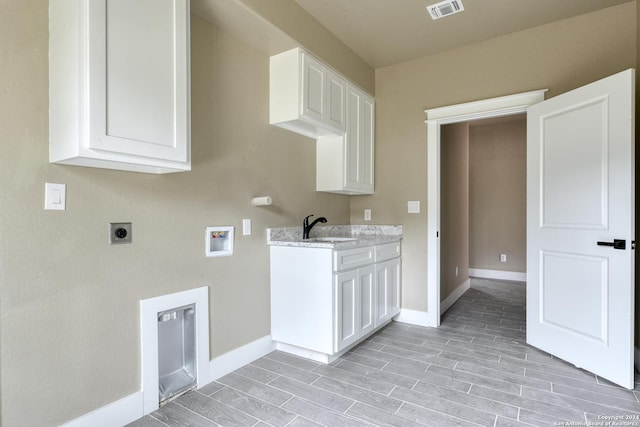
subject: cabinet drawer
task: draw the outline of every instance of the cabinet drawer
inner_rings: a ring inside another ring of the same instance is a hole
[[[371,264],[374,262],[374,249],[373,245],[368,247],[364,247],[347,250],[337,251],[334,252],[334,271],[343,271]]]
[[[375,263],[380,262],[391,259],[399,257],[401,255],[400,242],[391,243],[375,246]]]

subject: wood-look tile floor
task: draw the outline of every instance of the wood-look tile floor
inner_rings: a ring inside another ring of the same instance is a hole
[[[130,425],[134,427],[189,426],[414,426],[504,426],[617,425],[640,426],[640,386],[633,391],[623,389],[525,344],[525,284],[474,279],[471,287],[443,317],[442,325],[439,329],[419,327],[393,322],[331,365],[324,365],[276,351],[217,380],[199,390],[190,392]]]

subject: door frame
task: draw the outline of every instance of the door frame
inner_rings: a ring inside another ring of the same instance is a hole
[[[441,149],[441,125],[526,113],[528,106],[535,104],[544,100],[544,96],[548,89],[534,91],[454,105],[425,110],[427,130],[427,170],[428,174],[427,191],[427,312],[420,323],[425,326],[440,327],[440,241],[439,237],[440,229],[440,217]]]

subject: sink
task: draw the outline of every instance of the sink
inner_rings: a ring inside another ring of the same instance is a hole
[[[359,240],[357,238],[349,237],[319,237],[315,238],[312,238],[304,240],[308,242],[329,243],[347,242]]]

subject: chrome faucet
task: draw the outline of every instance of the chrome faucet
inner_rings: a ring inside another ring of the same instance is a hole
[[[315,215],[309,215],[303,219],[303,239],[308,239],[309,237],[309,233],[315,224],[319,222],[324,223],[328,222],[326,221],[328,220],[324,217],[320,217],[316,219],[310,224],[309,223],[309,218]]]

